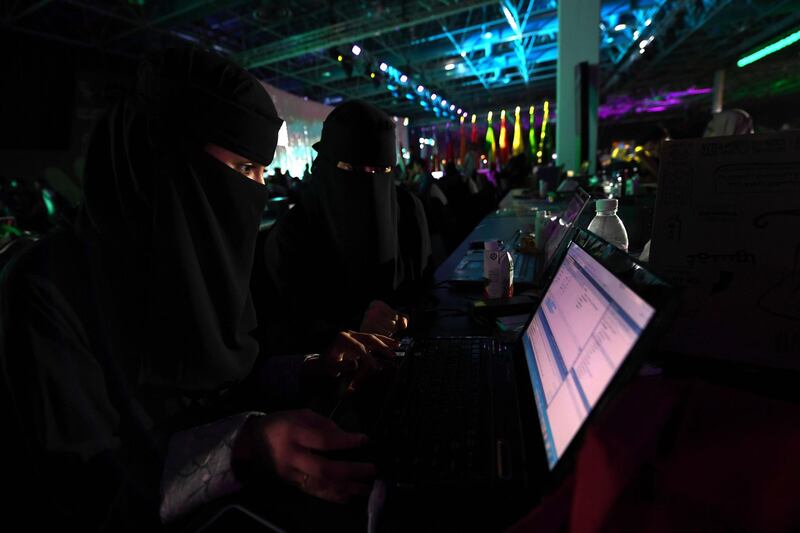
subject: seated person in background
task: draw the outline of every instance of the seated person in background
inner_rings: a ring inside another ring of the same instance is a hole
[[[466,176],[460,173],[454,162],[450,161],[446,164],[443,176],[438,182],[443,188],[448,202],[449,220],[447,238],[450,249],[456,248],[475,226],[481,218],[476,218],[470,191],[469,181]]]
[[[454,204],[460,205],[464,203],[470,194],[469,187],[466,176],[460,173],[454,162],[450,161],[445,166],[443,177],[438,181],[443,188],[448,200]]]
[[[468,185],[471,194],[477,193],[477,188],[474,181],[474,175],[477,169],[476,160],[476,156],[477,148],[474,143],[470,143],[469,149],[464,154],[460,170]]]
[[[405,318],[391,308],[414,300],[428,278],[430,247],[427,223],[420,201],[408,192],[394,184],[392,169],[396,161],[394,121],[382,111],[362,101],[341,103],[324,121],[321,140],[313,146],[318,153],[297,204],[267,235],[264,246],[258,250],[257,267],[253,274],[254,298],[259,315],[260,337],[273,354],[318,349],[328,344],[335,332],[350,329],[389,335],[406,326]]]
[[[429,169],[428,162],[421,158],[415,158],[412,163],[411,180],[411,189],[415,191],[420,198],[426,203],[432,200],[436,200],[442,205],[447,205],[449,201],[443,187],[439,185]]]
[[[267,184],[268,192],[270,197],[286,197],[289,193],[289,182],[286,175],[282,171],[281,167],[276,167],[273,175],[267,177]]]
[[[634,154],[634,160],[640,165],[640,176],[643,183],[657,183],[660,157],[660,152],[663,142],[670,140],[670,133],[663,125],[659,124],[650,129],[643,140],[642,149]]]
[[[434,183],[434,178],[428,169],[425,161],[420,158],[415,158],[412,163],[410,176],[411,176],[411,188],[416,191],[419,196],[424,198],[428,196]]]
[[[753,121],[749,113],[741,109],[734,108],[715,113],[713,115],[707,126],[703,136],[710,137],[754,134]]]
[[[328,459],[317,452],[358,447],[366,437],[344,432],[331,421],[310,411],[271,411],[271,397],[290,405],[304,377],[323,378],[372,359],[370,354],[397,346],[391,338],[344,332],[319,356],[258,359],[259,345],[251,333],[257,324],[249,287],[259,221],[268,195],[262,176],[274,153],[281,120],[264,86],[234,63],[196,48],[161,52],[142,63],[135,93],[115,104],[96,126],[87,156],[82,205],[76,227],[49,234],[10,262],[3,271],[0,394],[4,424],[3,446],[6,520],[10,514],[35,530],[56,527],[66,530],[152,531],[213,499],[253,483],[279,479],[315,496],[338,502],[369,491],[374,466]]]

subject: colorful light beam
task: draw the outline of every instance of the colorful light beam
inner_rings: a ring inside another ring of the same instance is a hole
[[[741,58],[737,62],[737,67],[742,68],[759,60],[769,55],[779,51],[797,42],[800,38],[800,30],[798,30],[793,33],[750,54]]]

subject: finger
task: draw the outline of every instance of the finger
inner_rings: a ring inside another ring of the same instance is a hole
[[[394,335],[394,326],[390,323],[386,321],[383,321],[379,323],[369,324],[368,327],[362,328],[361,333],[372,335],[384,335],[389,336]]]
[[[357,372],[366,369],[370,371],[374,371],[380,368],[379,364],[372,354],[373,349],[378,349],[377,345],[374,347],[368,344],[372,336],[371,334],[358,333],[350,331],[343,334],[350,340],[349,346],[352,350],[347,352],[347,357],[354,359],[357,363]]]
[[[354,354],[348,351],[347,347],[343,347],[341,352],[338,355],[336,361],[337,367],[337,373],[348,375],[354,373],[358,368],[358,357]]]
[[[398,313],[388,305],[381,301],[373,301],[365,314],[364,324],[374,328],[376,332],[384,334],[392,334],[395,330],[398,319]]]
[[[321,499],[335,503],[345,503],[351,500],[354,496],[367,495],[371,490],[372,486],[372,482],[350,481],[334,481],[326,479],[316,479],[309,477],[303,490],[312,495]]]
[[[345,503],[351,499],[354,495],[364,494],[365,487],[370,487],[371,483],[356,481],[344,481],[332,482],[315,478],[308,474],[297,468],[293,468],[290,473],[286,476],[285,480],[307,494],[335,503]]]
[[[369,349],[382,349],[390,351],[399,347],[400,343],[399,341],[391,337],[385,335],[354,332],[350,332],[358,341]]]
[[[377,311],[372,314],[376,322],[383,324],[393,329],[397,327],[401,315],[393,309],[387,306]]]
[[[358,369],[361,356],[367,354],[368,349],[351,336],[350,332],[340,332],[328,352],[336,355],[326,358],[332,373],[350,375]]]
[[[338,461],[329,459],[310,451],[305,451],[297,454],[294,461],[294,467],[308,474],[312,478],[319,480],[324,480],[329,482],[358,480],[363,481],[373,479],[376,474],[376,469],[374,465],[369,463]]]
[[[394,310],[387,306],[374,311],[374,316],[384,322],[390,322],[396,319],[397,314]]]
[[[381,355],[385,357],[393,357],[395,354],[394,350],[396,350],[399,346],[399,342],[388,337],[382,336],[361,334],[362,335],[359,339],[362,344],[366,346],[371,356],[373,352],[377,355]]]
[[[346,432],[337,427],[330,429],[326,429],[318,427],[304,426],[297,428],[295,435],[294,442],[303,448],[314,450],[325,451],[342,450],[356,448],[362,446],[368,442],[368,437],[360,433],[352,433]]]
[[[393,331],[388,322],[381,320],[376,320],[370,317],[371,318],[366,319],[359,329],[359,332],[367,334],[393,335]]]
[[[401,331],[407,329],[409,324],[409,317],[406,315],[402,314],[398,314],[397,326],[396,330]]]
[[[339,346],[346,355],[368,355],[368,349],[361,341],[362,336],[367,336],[370,334],[364,334],[351,331],[347,331],[342,333],[341,331],[339,339],[340,341]]]

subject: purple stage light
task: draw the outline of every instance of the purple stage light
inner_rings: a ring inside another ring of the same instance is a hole
[[[674,107],[684,104],[686,98],[701,95],[712,93],[712,88],[701,88],[691,87],[685,90],[658,93],[646,98],[636,99],[626,96],[621,96],[611,99],[605,104],[598,107],[598,115],[600,119],[617,118],[630,113],[638,114],[641,113],[655,113],[662,112]]]

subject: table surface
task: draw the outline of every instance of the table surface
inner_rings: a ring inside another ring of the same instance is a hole
[[[534,197],[521,195],[522,189],[512,189],[500,202],[497,209],[486,216],[437,268],[434,275],[436,286],[433,293],[441,310],[435,318],[435,323],[429,324],[425,331],[431,335],[443,336],[452,335],[491,335],[498,333],[495,328],[489,325],[476,323],[466,315],[470,302],[482,298],[482,288],[478,286],[472,287],[452,287],[447,283],[453,272],[465,255],[473,241],[500,240],[509,242],[519,230],[526,232],[533,231],[534,215],[537,210],[544,209],[551,211],[558,211],[566,205],[566,200],[552,202]]]

